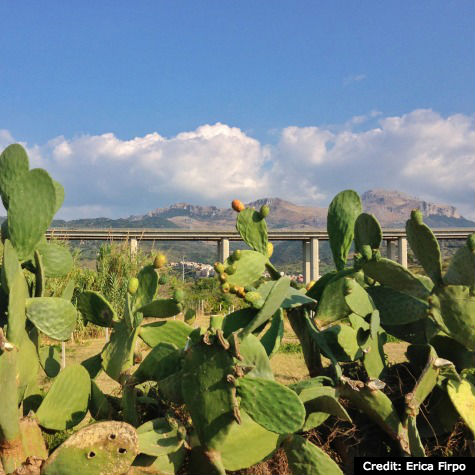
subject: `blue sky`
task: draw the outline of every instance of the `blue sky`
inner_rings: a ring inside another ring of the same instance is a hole
[[[449,160],[453,174],[475,164],[472,141],[475,100],[475,4],[472,0],[322,1],[210,1],[28,1],[0,2],[0,130],[0,146],[12,140],[23,142],[29,149],[33,164],[40,163],[69,185],[71,192],[65,204],[65,216],[84,213],[119,215],[142,212],[184,198],[200,202],[222,204],[234,193],[250,199],[269,193],[314,204],[325,204],[338,189],[352,187],[361,192],[370,187],[391,187],[391,181],[384,171],[396,149],[410,155],[402,165],[410,168],[392,186],[434,200],[453,202],[469,215],[473,206],[474,187],[454,186],[457,176],[418,187],[406,177],[422,177],[423,162],[432,169]],[[343,158],[330,155],[351,131],[356,150],[376,129],[393,135],[378,145],[386,156],[381,173],[366,181],[363,175],[342,182],[334,163],[345,159],[364,167],[376,145],[372,142],[359,154],[347,149]],[[254,175],[247,177],[238,170],[224,178],[233,185],[208,193],[187,185],[178,167],[194,169],[199,183],[209,186],[199,170],[225,160],[228,152]],[[128,189],[144,181],[143,197],[134,207],[124,202],[98,178],[98,159],[113,167],[125,153],[127,161],[121,160],[121,174],[129,174]],[[298,176],[290,183],[289,163],[307,163],[302,172],[313,179],[311,190],[293,197]],[[148,145],[148,158],[144,158],[145,136],[158,133],[159,150]],[[437,142],[435,127],[442,127],[453,147]],[[177,177],[173,186],[168,186],[160,172],[164,167]],[[402,136],[391,128],[391,117],[408,127]],[[257,141],[258,152],[239,149],[247,139]],[[286,159],[291,128],[297,128],[291,143],[300,145]],[[424,144],[437,158],[430,162],[420,151]],[[58,151],[58,143],[67,143],[69,162]],[[91,180],[87,199],[79,175]],[[147,183],[146,176],[152,174],[164,181]],[[103,134],[113,134],[114,147],[110,144]],[[326,182],[318,183],[323,169]],[[432,139],[427,143],[427,132],[432,130]],[[208,124],[215,129],[203,133]],[[87,168],[81,175],[75,168]],[[321,154],[315,154],[323,142]]]

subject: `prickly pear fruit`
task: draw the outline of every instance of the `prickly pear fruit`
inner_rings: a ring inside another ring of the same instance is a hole
[[[232,255],[233,260],[236,261],[240,259],[241,258],[241,254],[242,254],[241,250],[237,249],[239,250],[235,250]]]
[[[245,209],[245,207],[243,203],[240,200],[236,199],[232,201],[231,205],[233,210],[239,213],[240,212]]]
[[[225,282],[221,285],[221,289],[223,293],[227,293],[231,290],[230,285],[229,283]],[[233,285],[233,290],[235,290],[235,288]]]
[[[260,209],[260,213],[263,218],[267,217],[270,211],[270,209],[268,205],[263,205]]]
[[[226,281],[228,277],[228,275],[224,272],[219,275],[219,278],[222,283],[226,282]]]
[[[253,304],[263,299],[260,293],[256,291],[250,291],[252,292],[247,292],[245,295],[245,299],[248,303]]]
[[[311,281],[308,283],[307,282],[306,289],[308,291],[315,285],[316,281],[313,280]]]
[[[139,280],[135,277],[133,277],[129,280],[128,285],[128,290],[129,294],[133,295],[137,292],[139,284]]]
[[[218,261],[214,263],[214,269],[216,272],[216,273],[220,274],[224,272],[225,268],[224,264],[221,262]]]
[[[227,273],[225,274],[231,275],[235,273],[237,269],[237,266],[234,264],[232,264],[228,266],[225,271]]]
[[[270,242],[268,242],[267,245],[267,256],[269,259],[272,255],[274,250],[273,244]]]
[[[165,255],[163,253],[159,252],[155,257],[153,263],[154,268],[157,269],[164,267],[167,263],[167,259]]]

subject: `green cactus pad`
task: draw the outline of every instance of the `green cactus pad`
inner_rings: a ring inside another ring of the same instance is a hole
[[[85,319],[99,326],[106,327],[111,327],[112,323],[119,320],[115,312],[110,304],[100,293],[92,291],[86,291],[79,294],[77,305],[79,310]]]
[[[102,358],[100,352],[99,354],[92,356],[81,362],[81,365],[86,368],[89,374],[91,379],[95,379],[102,369]]]
[[[52,180],[46,171],[41,169],[34,169],[23,175],[17,181],[9,197],[8,222],[9,237],[18,254],[20,260],[24,260],[30,256],[37,245],[42,239],[52,220],[54,214],[55,198],[55,189]]]
[[[355,221],[355,234],[354,238],[355,244],[355,248],[357,252],[362,252],[362,247],[367,244],[372,249],[379,249],[382,239],[382,231],[379,223],[373,214],[361,213]]]
[[[268,262],[268,258],[259,252],[250,250],[242,250],[240,259],[237,261],[233,261],[236,266],[236,270],[233,274],[228,276],[226,282],[231,285],[244,287],[255,283],[262,275],[266,269],[266,265]],[[231,258],[228,258],[223,265],[227,266],[231,264]]]
[[[181,405],[185,403],[182,391],[182,371],[177,371],[169,376],[163,379],[158,382],[158,386],[160,394],[163,398],[169,402],[172,402],[178,405]]]
[[[161,322],[161,321],[144,325],[140,328],[139,335],[148,346],[153,347],[160,343],[168,343],[174,345],[178,348],[183,348],[190,334],[194,329],[187,324],[180,321],[167,321]]]
[[[273,432],[281,434],[286,434],[295,432],[301,429],[305,420],[305,408],[295,392],[285,386],[273,381],[257,378],[244,377],[238,380],[238,394],[241,398],[240,407],[244,409],[256,422],[266,429]]]
[[[406,233],[409,244],[416,257],[426,272],[435,284],[442,284],[442,259],[439,244],[436,238],[428,226],[421,222],[420,216],[415,216],[415,213],[413,212],[410,219],[406,222]]]
[[[56,377],[59,372],[61,368],[60,359],[61,361],[61,349],[59,345],[47,345],[39,348],[38,353],[40,363],[43,369],[48,377],[52,378]]]
[[[243,338],[251,333],[263,324],[267,322],[275,313],[279,309],[287,294],[287,292],[290,286],[290,279],[287,277],[282,277],[275,282],[265,301],[264,305],[259,311],[254,318],[241,332],[241,337]]]
[[[53,179],[53,184],[55,188],[55,203],[54,214],[56,214],[59,210],[61,207],[64,201],[65,195],[64,188],[60,183]]]
[[[92,417],[96,420],[105,420],[113,418],[116,416],[115,411],[109,402],[107,398],[94,381],[91,381],[91,393],[89,405],[89,410]]]
[[[403,325],[421,320],[426,318],[429,306],[425,301],[411,296],[410,295],[385,286],[374,286],[367,289],[380,313],[381,321],[383,325]]]
[[[40,255],[36,249],[34,252],[35,277],[35,282],[34,297],[42,297],[44,294],[44,289],[46,282],[43,264],[42,259]]]
[[[429,342],[433,336],[439,332],[440,328],[435,322],[428,318],[411,323],[402,325],[390,325],[384,324],[383,326],[385,331],[389,334],[401,340],[414,344],[425,344]]]
[[[55,450],[42,467],[42,475],[88,475],[125,474],[131,465],[138,452],[138,437],[134,428],[125,422],[107,421],[94,424],[84,428],[74,434]]]
[[[140,383],[146,381],[159,381],[173,374],[180,368],[182,356],[182,352],[177,350],[175,346],[167,343],[160,343],[155,346],[151,350],[134,373],[134,380]]]
[[[35,383],[40,366],[37,351],[38,334],[36,329],[34,327],[28,332],[24,331],[24,336],[19,345],[18,344],[19,350],[17,361],[17,388],[20,402],[23,397],[27,387]]]
[[[341,274],[345,273],[345,276],[348,271],[346,268],[345,270],[337,272],[338,271],[331,271],[325,274],[319,278],[316,282],[308,291],[306,295],[309,297],[318,301],[321,299],[324,290],[328,283],[332,281],[335,278],[341,277]]]
[[[174,299],[158,299],[150,302],[142,307],[138,308],[138,311],[142,313],[145,318],[151,317],[156,318],[166,318],[177,315],[181,312],[181,308],[179,303]]]
[[[238,470],[252,466],[268,457],[273,452],[278,448],[280,442],[280,438],[279,434],[267,430],[253,420],[245,411],[241,410],[241,424],[234,422],[232,423],[229,431],[225,436],[219,447],[224,467],[230,471]]]
[[[0,194],[4,207],[8,210],[10,197],[17,183],[29,170],[29,162],[27,154],[23,147],[18,144],[13,144],[4,149],[4,150],[0,156]]]
[[[23,273],[17,273],[14,277],[9,289],[8,310],[8,323],[6,335],[9,342],[19,346],[25,338],[26,332],[25,328],[26,316],[26,300],[28,296],[28,288]]]
[[[40,428],[36,420],[34,417],[26,416],[21,419],[19,424],[24,455],[25,457],[34,456],[43,459],[48,459],[48,451]]]
[[[347,398],[360,410],[364,413],[394,439],[398,441],[403,451],[409,454],[409,446],[407,432],[401,421],[397,411],[389,397],[380,390],[371,388],[358,381],[353,381],[346,379],[339,387],[341,397]]]
[[[471,350],[475,347],[475,297],[469,287],[463,286],[448,285],[438,288],[434,294],[430,297],[430,315],[434,320],[442,329],[447,334],[461,343],[467,348]]]
[[[56,297],[41,297],[39,298],[29,298],[26,302],[26,314],[29,320],[41,331],[51,338],[62,341],[65,341],[69,339],[76,323],[77,312],[72,303],[64,299]]]
[[[184,442],[184,437],[185,433],[183,428],[179,431],[178,425],[173,428],[166,418],[157,418],[147,422],[139,427],[137,429],[139,448],[140,453],[157,457],[175,452],[180,449]]]
[[[65,299],[66,300],[71,301],[73,297],[76,284],[74,280],[69,280],[65,287],[64,288],[61,294],[61,298]]]
[[[344,290],[346,303],[352,312],[365,318],[368,314],[371,314],[374,309],[374,306],[370,296],[369,296],[367,292],[356,280],[349,277],[345,277],[344,280],[346,285],[346,289]]]
[[[451,285],[463,285],[471,287],[475,287],[475,252],[473,252],[467,244],[459,249],[452,258],[446,273],[443,278],[445,283]],[[475,236],[474,232],[471,236]]]
[[[336,463],[321,449],[300,435],[293,435],[285,440],[284,447],[292,475],[326,474],[331,475],[343,475],[342,471]]]
[[[408,270],[399,264],[389,259],[382,258],[379,260],[372,260],[364,264],[363,268],[365,275],[388,287],[391,287],[395,290],[406,293],[414,297],[422,299],[427,299],[430,293],[430,291],[422,281]]]
[[[412,457],[424,457],[426,456],[424,448],[417,428],[416,420],[416,416],[409,416],[407,420],[407,424],[408,436],[410,451]]]
[[[237,215],[236,228],[242,238],[251,248],[267,257],[267,225],[265,220],[260,213],[251,208],[246,208]]]
[[[282,309],[288,309],[296,307],[303,305],[316,304],[316,301],[312,298],[306,295],[304,291],[300,291],[292,287],[289,287],[285,298],[282,304]]]
[[[361,213],[362,207],[360,198],[356,192],[352,190],[345,190],[336,195],[333,199],[328,209],[327,224],[327,229],[329,237],[330,245],[337,270],[341,270],[345,267],[349,250],[353,239],[355,222],[357,218]]]
[[[63,430],[71,428],[80,423],[86,415],[88,407],[91,389],[90,377],[86,369],[80,365],[73,365],[67,367],[59,373],[50,389],[43,400],[36,414],[39,424],[46,429],[57,430]]]
[[[158,275],[153,265],[149,265],[142,268],[138,274],[137,277],[139,281],[139,286],[136,294],[135,295],[133,306],[133,310],[137,310],[153,301],[158,289]]]
[[[242,364],[243,366],[252,367],[251,371],[245,376],[249,377],[253,377],[270,380],[274,380],[274,376],[270,365],[270,361],[268,357],[265,349],[260,340],[255,336],[251,334],[239,342],[239,354],[243,357]]]
[[[179,472],[186,458],[188,452],[183,445],[177,451],[158,457],[150,456],[143,454],[139,454],[134,461],[133,464],[127,472],[127,475],[174,475]]]
[[[224,318],[222,328],[225,337],[227,337],[232,333],[240,329],[245,327],[249,322],[253,320],[257,314],[258,310],[254,308],[250,307],[245,307],[247,308],[240,309],[228,314]]]
[[[346,277],[340,277],[329,282],[325,287],[318,303],[316,314],[316,319],[325,324],[331,323],[346,318],[351,312],[351,311],[346,301],[345,295],[346,281],[345,282]]]
[[[231,384],[227,382],[227,375],[232,374],[233,359],[229,353],[220,346],[216,345],[209,346],[203,343],[191,346],[184,359],[182,382],[182,393],[201,444],[209,449],[216,449],[229,429],[231,424],[234,420],[233,410],[234,404]]]
[[[71,271],[73,264],[73,260],[70,251],[66,248],[57,244],[51,243],[42,243],[36,248],[41,255],[46,277],[62,277],[66,275]]]
[[[14,277],[22,272],[20,263],[16,252],[10,241],[6,239],[3,245],[3,260],[1,270],[1,279],[2,285],[7,292],[13,283]]]
[[[475,420],[474,416],[475,412],[475,385],[467,379],[462,379],[461,382],[451,378],[447,383],[447,392],[453,404],[460,415],[475,437]]]
[[[139,329],[129,330],[124,322],[121,322],[115,326],[110,338],[101,353],[102,363],[102,367],[107,374],[113,379],[118,381],[121,374],[133,365],[135,347]]]
[[[346,362],[355,360],[361,357],[363,354],[357,342],[357,332],[350,326],[343,324],[341,325],[335,325],[321,332],[320,331],[320,336],[326,341],[326,345],[330,348],[331,352],[338,361]]]
[[[268,356],[270,358],[277,352],[280,347],[281,342],[284,334],[284,327],[283,310],[279,309],[272,318],[271,324],[269,328],[260,340],[265,349]]]

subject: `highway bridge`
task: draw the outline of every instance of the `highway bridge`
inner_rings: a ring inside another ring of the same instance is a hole
[[[228,229],[219,230],[153,229],[132,228],[86,229],[52,228],[47,231],[46,236],[49,239],[89,241],[125,241],[129,243],[131,255],[136,254],[138,245],[141,241],[206,241],[217,242],[218,260],[223,261],[229,256],[229,242],[242,240],[236,230]],[[324,229],[284,230],[271,230],[267,233],[270,241],[302,241],[303,273],[305,282],[319,278],[319,241],[328,240],[328,232]],[[388,258],[396,260],[407,268],[407,241],[404,229],[383,228],[383,239],[386,243]],[[467,238],[469,234],[475,232],[475,228],[440,228],[432,230],[439,240],[462,240]]]

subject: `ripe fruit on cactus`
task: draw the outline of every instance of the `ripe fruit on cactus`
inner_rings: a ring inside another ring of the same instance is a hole
[[[268,205],[263,205],[260,209],[260,213],[263,218],[267,217],[270,211],[270,209]]]
[[[128,290],[129,294],[134,295],[137,291],[139,284],[139,280],[135,277],[134,277],[130,279],[128,285]]]
[[[155,257],[153,264],[154,268],[157,269],[158,269],[166,265],[167,264],[167,260],[166,256],[162,253],[159,252]]]
[[[268,242],[267,245],[267,257],[270,258],[272,256],[274,248],[272,243],[270,242]]]
[[[312,280],[313,281],[308,282],[306,286],[306,290],[308,291],[315,285],[316,281]]]
[[[245,208],[244,204],[240,201],[240,200],[237,199],[233,200],[231,205],[233,209],[234,210],[239,213],[240,212],[244,210]]]

